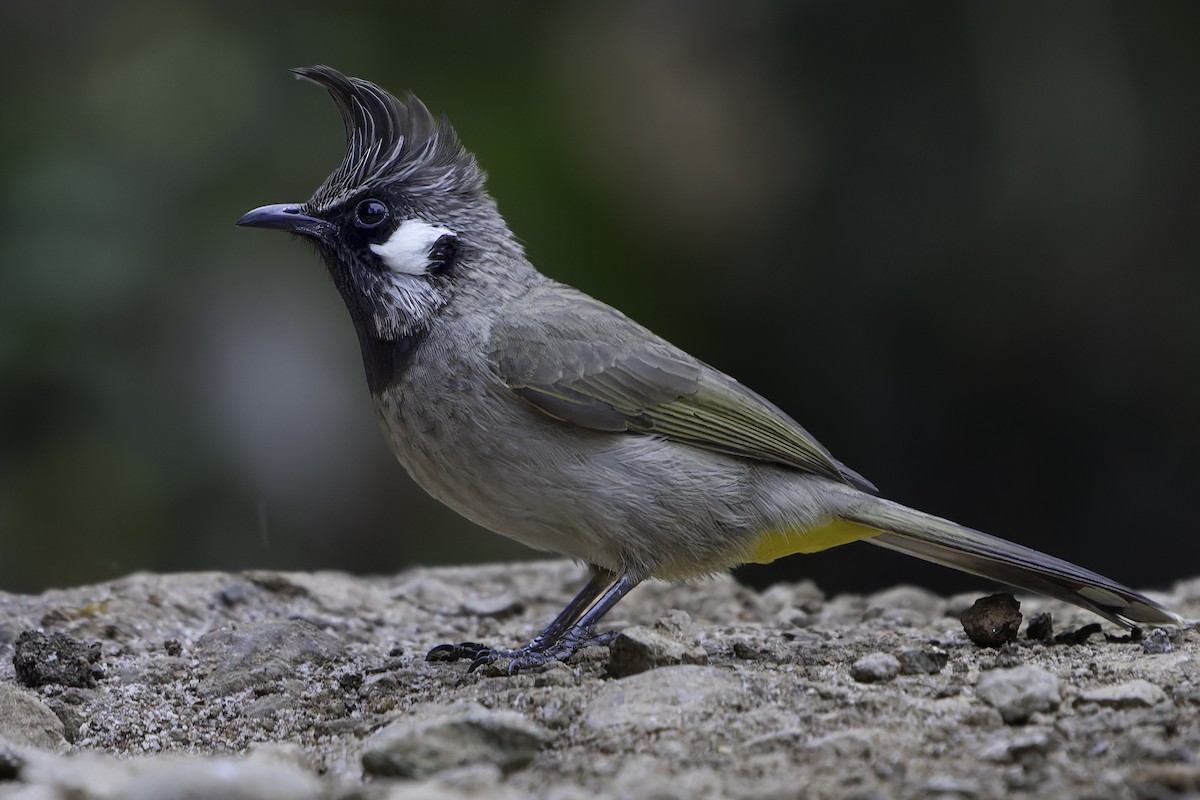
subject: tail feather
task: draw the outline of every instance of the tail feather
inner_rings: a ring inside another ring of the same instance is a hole
[[[874,496],[846,519],[884,530],[881,534],[866,541],[922,559],[1052,597],[1083,607],[1117,624],[1132,627],[1136,624],[1179,624],[1182,618],[1158,603],[1110,579],[1071,563],[1040,552]]]

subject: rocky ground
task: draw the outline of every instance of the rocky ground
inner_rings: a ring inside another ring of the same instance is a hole
[[[977,596],[946,599],[906,586],[873,595],[826,597],[811,583],[776,586],[761,594],[723,578],[685,586],[641,586],[611,615],[624,634],[609,648],[594,648],[572,663],[508,677],[498,666],[467,675],[465,663],[426,663],[424,652],[440,642],[470,640],[516,646],[554,615],[584,580],[583,571],[568,563],[546,562],[471,568],[415,570],[390,578],[288,573],[136,575],[116,582],[30,596],[0,594],[0,800],[116,798],[718,798],[989,798],[1010,797],[1167,798],[1200,796],[1200,631],[1195,626],[1117,642],[1114,628],[1053,643],[1041,617],[1034,642],[1025,633],[997,650],[968,641],[957,617]],[[1023,597],[1022,614],[1050,611],[1056,633],[1076,631],[1096,618],[1057,603]],[[1177,585],[1167,600],[1189,618],[1200,617],[1200,579]]]

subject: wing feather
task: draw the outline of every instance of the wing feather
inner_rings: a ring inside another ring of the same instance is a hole
[[[504,312],[491,333],[488,350],[494,370],[510,389],[542,412],[561,421],[594,430],[662,436],[686,444],[739,457],[775,463],[845,481],[873,492],[874,486],[836,460],[807,431],[778,408],[728,376],[705,365],[608,306],[564,286],[554,284],[534,290]]]

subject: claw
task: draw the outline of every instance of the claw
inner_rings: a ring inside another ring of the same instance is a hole
[[[426,662],[454,661],[464,659],[477,659],[481,653],[490,652],[490,648],[476,642],[465,642],[457,644],[441,644],[431,649],[426,656]]]
[[[513,651],[500,651],[487,649],[476,655],[471,664],[467,670],[468,674],[473,673],[480,668],[494,662]]]

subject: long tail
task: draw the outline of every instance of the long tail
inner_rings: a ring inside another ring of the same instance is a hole
[[[1132,627],[1136,624],[1180,624],[1181,617],[1154,601],[1110,579],[1071,563],[1023,546],[964,527],[948,520],[929,515],[879,497],[873,497],[853,514],[845,516],[849,520],[885,531],[865,541],[922,559],[1052,597],[1080,606],[1118,624]]]

